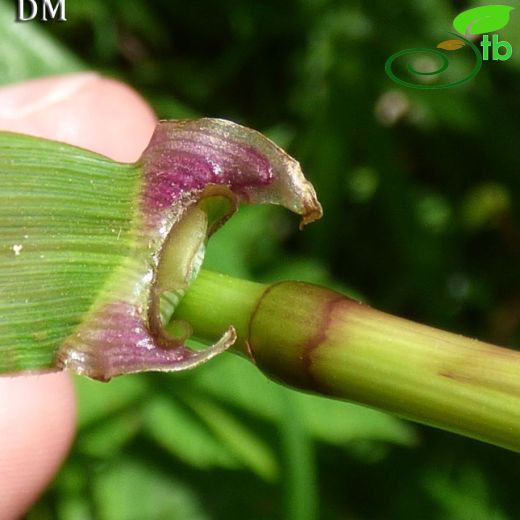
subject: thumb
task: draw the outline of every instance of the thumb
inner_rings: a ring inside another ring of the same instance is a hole
[[[135,161],[149,141],[155,125],[155,118],[150,108],[137,94],[124,84],[88,73],[41,79],[6,87],[0,89],[0,130],[19,132],[66,142],[98,152],[120,161]],[[2,519],[19,518],[38,497],[51,480],[68,452],[75,431],[75,402],[72,383],[67,373],[10,377],[0,377],[0,509]]]
[[[40,79],[6,87],[0,89],[0,129],[29,134],[65,142],[97,152],[119,161],[135,161],[148,143],[157,121],[151,109],[138,94],[129,87],[117,81],[101,77],[94,73],[81,73]]]

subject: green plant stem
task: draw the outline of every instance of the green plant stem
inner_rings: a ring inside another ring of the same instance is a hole
[[[202,271],[187,293],[175,313],[176,318],[190,321],[197,339],[212,342],[230,325],[235,325],[239,339],[233,348],[249,358],[270,377],[295,387],[369,405],[409,419],[471,437],[516,451],[520,451],[520,353],[418,324],[377,311],[332,291],[305,283],[285,282],[267,285],[241,280],[217,273]]]

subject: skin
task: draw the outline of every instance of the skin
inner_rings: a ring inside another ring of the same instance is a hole
[[[0,130],[19,132],[66,142],[101,153],[119,161],[135,161],[149,142],[156,123],[155,115],[144,100],[124,84],[89,73],[84,73],[36,80],[0,89]],[[70,376],[66,372],[42,375],[7,377],[0,377],[0,508],[2,518],[6,520],[20,518],[48,485],[64,460],[73,441],[75,429],[76,405],[73,386]]]

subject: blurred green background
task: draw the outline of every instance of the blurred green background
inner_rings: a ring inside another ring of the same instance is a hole
[[[474,81],[451,90],[425,91],[399,88],[383,73],[386,57],[408,47],[429,47],[450,36],[452,18],[461,10],[480,4],[457,1],[389,1],[276,0],[185,3],[177,0],[68,0],[66,23],[14,23],[14,2],[0,1],[0,82],[5,84],[47,74],[90,68],[129,83],[150,102],[161,118],[221,116],[261,130],[298,158],[317,191],[326,213],[323,220],[298,233],[296,218],[275,207],[245,207],[212,239],[205,267],[256,280],[297,279],[319,283],[352,294],[376,307],[421,322],[512,347],[520,346],[519,212],[520,208],[520,12],[513,12],[510,25],[499,34],[513,44],[513,58],[506,62],[486,62]],[[297,393],[268,381],[246,362],[227,354],[190,374],[129,376],[104,384],[78,379],[80,430],[73,451],[50,490],[28,515],[29,520],[252,519],[321,519],[364,520],[393,519],[514,520],[520,515],[520,466],[517,454],[410,423],[365,408]]]

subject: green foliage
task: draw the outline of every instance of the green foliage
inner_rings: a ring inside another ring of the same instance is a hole
[[[32,24],[13,24],[14,12],[13,3],[2,0],[0,4],[0,25],[1,29],[0,62],[0,84],[6,84],[49,74],[56,74],[79,70],[81,69],[81,62],[72,52],[61,46]]]
[[[299,234],[296,219],[277,208],[245,208],[211,240],[206,267],[261,281],[296,278],[347,290],[377,307],[440,327],[513,346],[520,345],[519,256],[520,142],[517,51],[510,61],[485,67],[470,84],[445,91],[421,92],[398,88],[384,74],[384,62],[393,52],[413,46],[432,46],[446,38],[461,7],[450,2],[334,2],[327,0],[300,0],[232,3],[128,0],[67,2],[67,24],[12,24],[12,5],[0,0],[0,82],[6,83],[40,75],[88,67],[127,80],[151,102],[161,117],[224,116],[266,132],[297,157],[316,186],[326,217]],[[227,355],[190,374],[129,376],[105,385],[79,379],[80,432],[71,456],[53,486],[28,516],[31,520],[44,519],[242,518],[477,519],[514,520],[520,509],[517,485],[520,475],[508,452],[449,434],[418,427],[365,408],[297,393],[267,380],[244,360]],[[501,34],[519,49],[519,18],[516,10]]]

